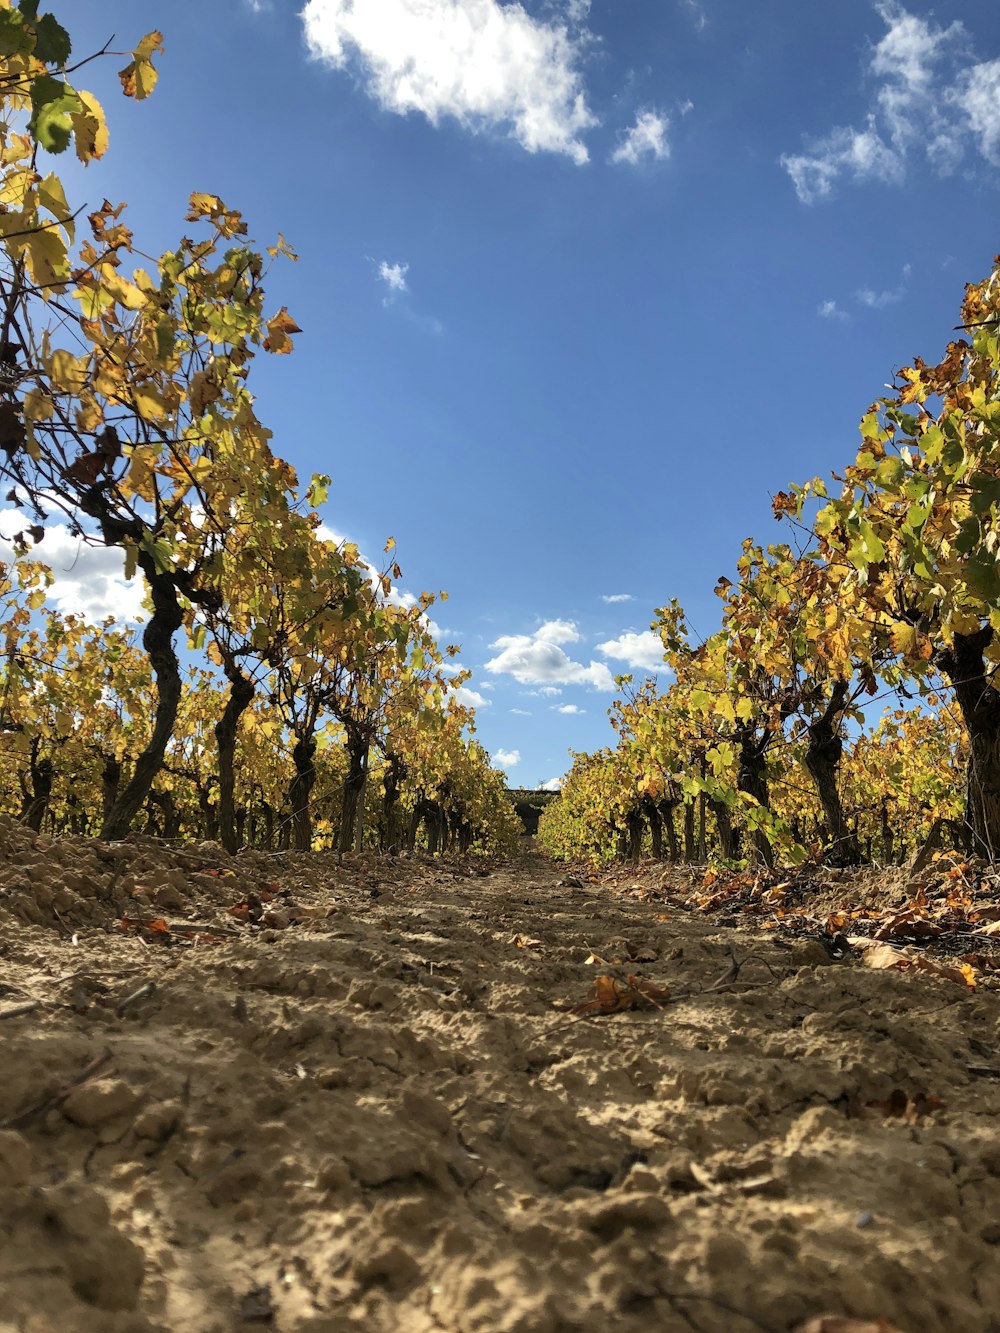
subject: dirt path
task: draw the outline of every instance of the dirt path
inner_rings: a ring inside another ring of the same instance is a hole
[[[997,991],[832,961],[821,944],[751,934],[657,904],[613,898],[598,886],[560,886],[561,870],[533,856],[481,877],[470,868],[417,860],[337,866],[335,858],[246,855],[233,862],[206,844],[180,855],[149,844],[48,843],[0,821],[0,1311],[1,1333],[276,1330],[318,1333],[556,1333],[589,1330],[778,1333],[824,1313],[890,1321],[905,1333],[1000,1331],[1000,1162]],[[598,973],[670,992],[655,1006],[582,1018],[554,1007],[584,1001]],[[215,941],[188,929],[122,930],[121,916],[212,925]],[[224,909],[249,899],[246,916],[272,911],[271,924],[242,922]]]

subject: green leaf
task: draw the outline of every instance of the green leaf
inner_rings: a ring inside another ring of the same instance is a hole
[[[307,503],[314,508],[326,502],[331,478],[323,474],[314,474],[306,494]]]
[[[72,44],[69,35],[50,12],[40,18],[35,25],[37,37],[35,51],[36,57],[45,63],[62,67],[71,55]]]
[[[28,124],[28,130],[34,140],[43,148],[55,154],[65,151],[70,141],[72,130],[72,116],[80,113],[84,107],[77,93],[64,82],[49,75],[43,75],[33,81],[31,88],[32,114]]]
[[[904,463],[898,458],[891,457],[885,459],[878,467],[876,471],[876,478],[880,486],[889,489],[896,489],[905,472]]]
[[[17,11],[6,10],[0,12],[0,56],[9,56],[28,53],[32,50],[32,40],[30,31],[25,27],[22,15]]]
[[[962,555],[968,554],[978,546],[981,540],[981,526],[978,518],[973,516],[963,521],[955,540],[955,549]]]

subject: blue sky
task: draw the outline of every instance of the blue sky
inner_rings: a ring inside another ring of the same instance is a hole
[[[189,192],[212,191],[243,211],[259,244],[282,231],[301,256],[271,273],[271,305],[286,305],[303,329],[293,356],[254,365],[259,408],[280,452],[300,469],[333,475],[326,521],[373,554],[394,534],[406,588],[450,591],[434,615],[474,672],[479,737],[517,783],[536,786],[565,772],[569,751],[611,743],[612,674],[656,663],[647,629],[654,607],[678,596],[701,634],[718,626],[717,577],[731,574],[743,537],[778,540],[768,495],[852,457],[858,420],[894,370],[918,353],[937,356],[955,324],[963,283],[983,277],[1000,245],[1000,6],[980,0],[949,4],[703,0],[326,0],[93,0],[64,7],[78,55],[114,35],[121,51],[154,26],[165,34],[156,96],[138,107],[115,95],[117,59],[91,68],[83,82],[103,99],[113,134],[105,162],[65,173],[76,200],[126,199],[140,245],[153,252],[177,241]],[[99,608],[114,569],[78,563],[62,585],[67,596]]]

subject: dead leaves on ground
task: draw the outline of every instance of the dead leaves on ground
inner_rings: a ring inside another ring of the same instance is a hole
[[[578,1017],[613,1014],[629,1010],[661,1007],[662,1003],[670,998],[670,991],[631,973],[623,984],[608,974],[600,974],[595,979],[583,1000],[573,1004],[555,1006],[563,1011]]]
[[[909,1094],[898,1088],[892,1091],[887,1098],[872,1100],[862,1103],[857,1095],[852,1095],[847,1101],[847,1116],[852,1119],[870,1120],[899,1119],[910,1125],[916,1126],[926,1117],[944,1108],[944,1103],[934,1095],[922,1093]]]
[[[954,964],[945,963],[929,957],[902,952],[887,944],[876,944],[864,948],[860,958],[864,966],[878,970],[893,970],[918,972],[965,985],[971,989],[976,989],[976,971],[968,961]],[[849,942],[854,945],[867,942],[849,936]]]
[[[632,899],[669,901],[688,911],[707,914],[723,912],[746,919],[747,926],[789,935],[819,935],[824,941],[843,933],[855,949],[863,951],[866,966],[917,972],[975,990],[978,974],[1000,975],[1000,906],[996,900],[1000,878],[985,862],[946,851],[936,853],[919,886],[901,881],[906,872],[892,866],[885,870],[885,896],[909,890],[909,900],[889,906],[868,906],[879,886],[879,871],[863,867],[852,885],[852,871],[826,872],[812,865],[783,878],[781,871],[712,869],[696,873],[693,867],[650,863],[644,870],[604,874],[603,882],[612,889]],[[842,895],[842,907],[829,911],[830,892]],[[897,946],[891,953],[874,950],[873,945]],[[821,894],[826,901],[826,910],[813,905]],[[861,903],[850,904],[851,892],[864,897]]]

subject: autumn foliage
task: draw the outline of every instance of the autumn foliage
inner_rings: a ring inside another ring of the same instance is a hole
[[[158,834],[219,837],[229,851],[245,840],[265,846],[406,846],[500,849],[516,838],[516,821],[488,757],[472,737],[472,714],[455,699],[463,674],[448,673],[427,616],[435,597],[402,598],[390,538],[384,569],[371,568],[356,548],[325,535],[318,515],[330,478],[315,475],[305,487],[274,449],[249,387],[254,357],[288,355],[300,330],[289,310],[269,302],[265,284],[274,263],[296,259],[285,239],[257,250],[241,214],[210,193],[191,194],[177,245],[156,256],[145,253],[128,225],[125,204],[106,201],[83,220],[48,163],[70,150],[87,166],[109,149],[105,113],[95,97],[72,82],[82,64],[62,23],[31,0],[0,0],[0,466],[23,522],[10,538],[15,556],[0,572],[4,633],[0,732],[5,754],[0,804],[32,825],[121,837],[137,822]],[[64,521],[81,542],[120,549],[127,577],[143,580],[147,611],[141,640],[111,622],[95,627],[48,604],[44,541],[49,521]],[[152,31],[125,58],[119,77],[124,97],[140,100],[154,93],[163,37]],[[183,667],[176,646],[182,633],[188,648]]]

